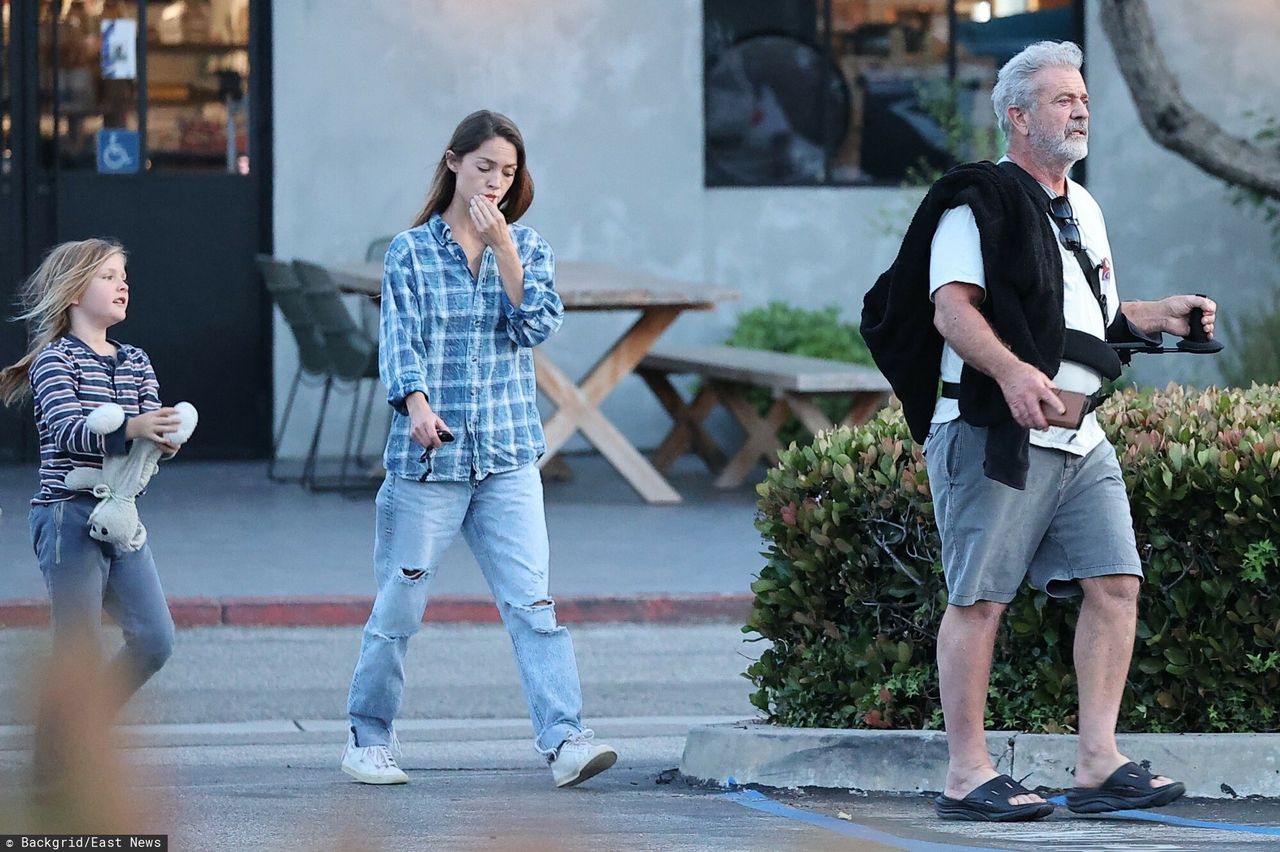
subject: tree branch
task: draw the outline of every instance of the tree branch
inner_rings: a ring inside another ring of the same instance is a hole
[[[1256,191],[1267,197],[1280,199],[1280,156],[1243,139],[1232,136],[1187,102],[1156,41],[1146,0],[1098,0],[1104,29],[1113,46],[1117,61],[1144,126],[1157,144],[1180,155],[1206,172],[1232,184]]]

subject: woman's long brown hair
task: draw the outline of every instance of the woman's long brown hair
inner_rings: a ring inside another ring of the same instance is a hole
[[[450,151],[459,159],[476,150],[485,142],[493,138],[501,138],[513,144],[517,154],[517,165],[512,185],[498,206],[509,224],[515,222],[527,211],[533,200],[534,186],[526,164],[524,140],[514,122],[506,116],[489,110],[481,110],[466,116],[455,130],[445,152],[440,158],[425,205],[411,227],[417,227],[425,223],[434,213],[443,213],[451,202],[456,191],[456,174],[448,167],[447,156]]]

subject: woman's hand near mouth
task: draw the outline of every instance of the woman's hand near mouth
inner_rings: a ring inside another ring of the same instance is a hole
[[[492,200],[485,195],[477,195],[472,197],[469,207],[469,215],[483,241],[497,252],[508,247],[515,251],[505,217]]]

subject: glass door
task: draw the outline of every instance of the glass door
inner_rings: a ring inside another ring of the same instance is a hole
[[[7,321],[28,268],[25,262],[33,244],[43,243],[50,233],[52,187],[39,168],[39,136],[37,128],[36,27],[38,12],[35,4],[0,0],[0,363],[6,365],[18,360],[27,349],[24,329]],[[29,406],[16,410],[0,407],[0,464],[33,458],[37,450]]]
[[[5,21],[0,116],[4,158],[0,163],[0,261],[0,292],[6,317],[18,286],[53,243],[95,236],[113,237],[126,245],[133,297],[128,318],[112,334],[149,351],[167,401],[189,400],[200,409],[203,437],[182,453],[189,458],[264,458],[269,451],[271,429],[270,308],[254,266],[254,254],[271,251],[269,89],[270,38],[270,0],[1,0]],[[34,444],[26,435],[29,411],[17,417],[0,413],[0,462],[34,459]],[[16,324],[0,322],[0,352],[11,364],[25,348],[24,334]]]
[[[146,50],[147,118],[146,141],[149,168],[179,168],[247,174],[250,166],[249,135],[250,28],[250,0],[188,0],[174,3],[155,0],[146,4],[147,26]]]

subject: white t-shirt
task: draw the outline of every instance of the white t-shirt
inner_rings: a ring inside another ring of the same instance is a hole
[[[1095,266],[1101,265],[1100,277],[1109,310],[1105,324],[1098,303],[1074,255],[1058,241],[1064,276],[1064,316],[1066,328],[1079,330],[1105,340],[1105,330],[1119,308],[1115,277],[1102,213],[1097,203],[1080,184],[1067,179],[1067,195],[1079,224],[1085,249]],[[986,289],[978,226],[970,208],[965,205],[948,210],[942,217],[932,239],[930,270],[930,293],[932,299],[940,287],[952,282],[970,283]],[[1089,413],[1078,431],[1055,427],[1030,432],[1030,441],[1034,445],[1085,455],[1106,438],[1094,414]],[[1101,376],[1090,368],[1064,360],[1053,380],[1060,389],[1089,394],[1101,388]],[[941,379],[947,382],[960,382],[963,361],[950,344],[945,344],[941,361]],[[959,417],[958,400],[939,397],[932,419],[935,423],[950,421]],[[1049,216],[1056,237],[1059,229]],[[1047,186],[1045,192],[1054,195]]]

